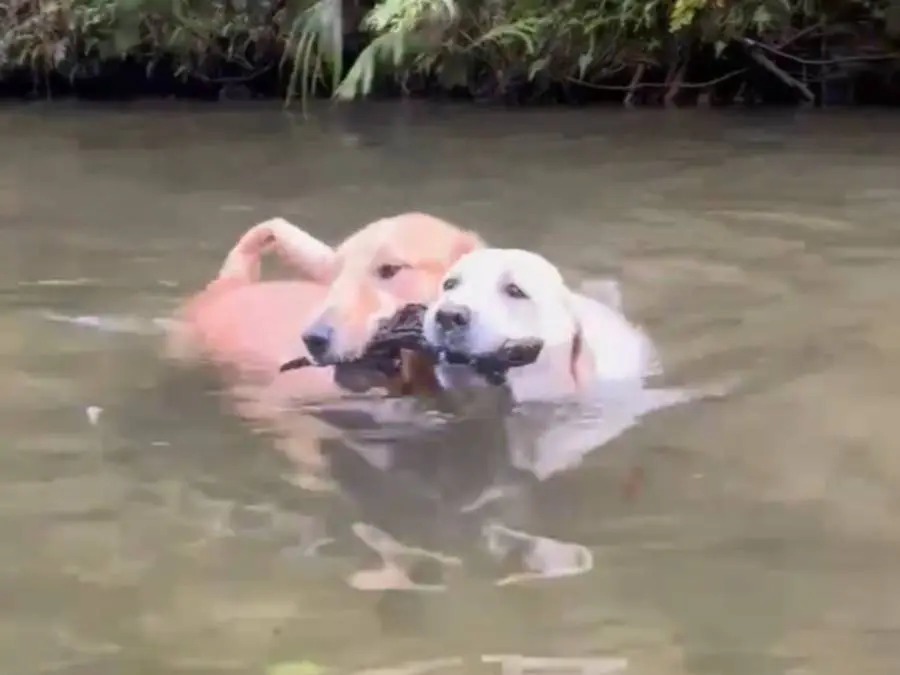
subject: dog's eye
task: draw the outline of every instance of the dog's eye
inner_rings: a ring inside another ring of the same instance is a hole
[[[443,290],[448,291],[453,289],[457,287],[459,283],[459,278],[452,277],[445,280],[442,286]]]
[[[398,274],[406,266],[398,264],[383,264],[377,268],[376,273],[378,277],[384,280],[389,280]]]
[[[513,283],[508,283],[504,288],[504,292],[510,297],[518,299],[527,299],[528,297],[526,293],[517,285]]]

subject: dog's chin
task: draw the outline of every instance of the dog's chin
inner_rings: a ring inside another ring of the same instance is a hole
[[[311,356],[311,360],[318,366],[324,367],[333,366],[356,362],[360,359],[363,349],[355,347],[351,349],[337,349],[333,347],[324,354],[317,356]]]
[[[427,343],[433,348],[462,355],[469,355],[474,353],[475,351],[469,332],[464,330],[446,330],[438,328],[434,326],[425,326],[424,335]]]
[[[503,337],[488,340],[482,339],[473,340],[471,335],[467,333],[444,333],[439,338],[436,344],[431,345],[453,356],[467,358],[491,357],[499,354],[510,341]]]
[[[335,363],[334,378],[337,385],[354,393],[364,393],[373,388],[386,386],[388,378],[381,372],[376,369],[361,364],[350,362]]]

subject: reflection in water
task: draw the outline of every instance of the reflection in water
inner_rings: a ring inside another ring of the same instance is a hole
[[[446,672],[449,668],[451,672],[457,672],[465,665],[463,659],[450,657],[452,658],[432,659],[424,661],[417,661],[404,663],[396,666],[381,668],[367,668],[357,671],[352,675],[424,675],[425,673]]]
[[[516,551],[520,560],[519,566],[526,571],[513,573],[497,581],[497,585],[504,585],[538,579],[549,579],[582,574],[590,571],[593,566],[593,557],[589,549],[581,545],[561,542],[545,537],[537,537],[493,523],[484,528],[489,550],[497,557],[507,559]]]
[[[4,446],[0,463],[0,671],[12,673],[233,675],[262,672],[267,664],[309,660],[337,673],[462,658],[458,672],[498,672],[482,655],[628,659],[627,672],[704,675],[893,674],[900,659],[897,555],[900,551],[900,456],[896,451],[900,330],[896,274],[900,261],[899,136],[895,117],[756,113],[711,115],[516,112],[373,105],[335,111],[308,124],[263,110],[94,110],[39,106],[0,115],[0,303]],[[556,447],[558,437],[535,438],[514,461],[469,438],[450,459],[435,442],[420,452],[379,452],[375,438],[328,448],[339,492],[301,490],[282,479],[293,471],[265,434],[251,434],[227,414],[209,378],[164,367],[155,317],[168,317],[180,299],[206,282],[237,235],[251,223],[279,214],[333,241],[372,217],[413,208],[429,211],[477,229],[494,245],[531,247],[561,265],[571,279],[620,278],[626,309],[658,341],[668,373],[664,385],[740,381],[726,396],[639,415],[646,400],[621,399],[620,432],[595,453]],[[383,566],[382,556],[353,533],[357,522],[405,546],[461,560],[460,566],[393,552],[410,583],[445,587],[444,592],[357,591],[346,583],[357,572]],[[579,566],[582,545],[594,560],[590,571],[546,581],[495,585],[510,575]],[[522,535],[509,560],[495,558],[486,544],[491,524]],[[87,418],[89,406],[103,409],[94,426]]]
[[[114,333],[161,334],[167,327],[169,320],[162,318],[156,318],[149,320],[138,317],[116,316],[69,316],[52,312],[44,312],[43,317],[50,321],[69,323],[73,325]]]
[[[524,675],[528,673],[569,673],[581,675],[604,675],[624,672],[627,668],[628,663],[626,659],[610,658],[543,658],[511,654],[509,655],[487,655],[482,657],[483,663],[495,663],[499,664],[504,675]]]
[[[589,570],[590,553],[582,547],[516,531],[497,523],[509,501],[528,500],[529,476],[512,466],[502,391],[480,390],[473,392],[451,392],[441,409],[411,399],[346,401],[318,408],[316,414],[342,429],[342,437],[329,442],[326,452],[331,474],[344,495],[351,498],[367,521],[353,524],[353,533],[379,556],[379,567],[354,573],[349,584],[361,590],[446,590],[444,567],[465,565],[457,553],[467,551],[493,559],[500,568],[519,568],[525,572],[505,574],[502,584],[543,576],[550,578]],[[580,566],[574,564],[573,548],[579,551]],[[423,575],[433,580],[425,583],[415,579]],[[438,552],[446,545],[453,551]]]
[[[544,404],[523,405],[506,420],[506,425],[512,465],[530,473],[542,481],[556,473],[577,467],[588,453],[604,446],[634,426],[647,414],[693,401],[723,397],[729,390],[723,386],[701,389],[658,389],[631,385],[619,386],[601,383],[585,402],[570,406],[551,406]]]
[[[593,568],[593,555],[587,547],[515,530],[496,520],[504,515],[507,501],[527,502],[534,483],[578,465],[586,455],[622,434],[648,412],[694,400],[699,394],[685,390],[652,390],[635,383],[611,388],[608,384],[586,402],[580,401],[567,405],[534,403],[509,409],[503,389],[484,389],[447,392],[437,409],[412,399],[375,400],[363,398],[308,409],[343,431],[340,440],[332,441],[326,456],[341,492],[357,501],[360,511],[400,537],[436,545],[439,540],[464,549],[474,545],[505,571],[496,586],[584,574]],[[419,583],[412,578],[418,570],[430,569],[429,577],[443,579],[443,567],[463,565],[462,559],[399,542],[388,532],[368,523],[355,523],[352,532],[380,557],[380,567],[354,573],[349,585],[361,590],[447,591],[445,583]],[[445,538],[435,534],[449,531],[462,536]]]
[[[429,591],[446,590],[446,585],[440,584],[415,583],[410,577],[412,568],[423,569],[430,561],[442,565],[459,565],[461,561],[456,558],[418,548],[409,547],[399,543],[388,534],[370,525],[362,523],[353,523],[352,530],[365,544],[379,555],[383,564],[382,568],[356,572],[349,581],[350,585],[360,590],[416,590]]]

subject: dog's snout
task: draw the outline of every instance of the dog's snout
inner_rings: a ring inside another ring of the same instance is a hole
[[[438,309],[435,315],[435,320],[442,329],[447,330],[457,329],[466,327],[470,323],[471,315],[469,308],[463,305],[455,304],[447,304]]]
[[[323,323],[317,323],[310,327],[302,336],[303,341],[311,356],[320,362],[330,352],[333,335],[333,330],[331,326]]]

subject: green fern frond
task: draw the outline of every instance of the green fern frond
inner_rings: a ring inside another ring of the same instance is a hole
[[[378,68],[381,64],[388,63],[396,69],[409,57],[413,56],[409,41],[410,36],[402,32],[388,32],[374,38],[370,44],[362,51],[347,74],[334,91],[334,98],[344,101],[352,100],[360,96],[366,96],[371,93],[373,81]]]
[[[342,59],[343,51],[343,24],[341,12],[341,0],[319,0],[304,11],[293,22],[288,43],[282,56],[282,67],[289,58],[292,63],[285,104],[287,106],[299,93],[304,114],[307,110],[308,99],[314,92],[316,83],[321,80],[323,71],[327,65],[332,73],[332,90],[338,88],[343,67]]]

